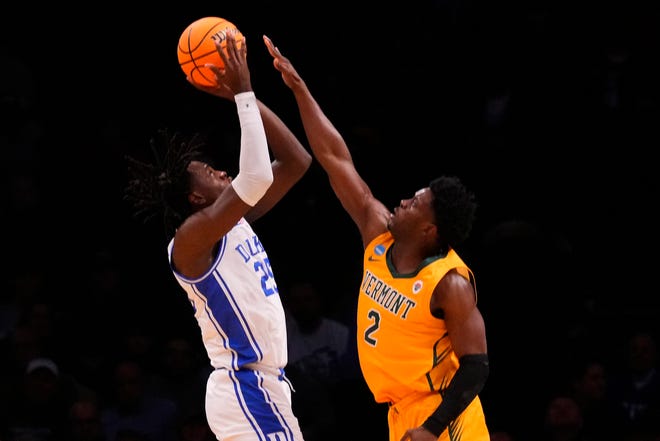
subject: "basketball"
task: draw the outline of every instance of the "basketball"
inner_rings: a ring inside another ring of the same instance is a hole
[[[210,63],[222,68],[224,64],[215,47],[215,41],[219,41],[225,49],[227,32],[234,29],[239,49],[241,47],[244,37],[233,23],[223,18],[217,17],[205,17],[192,22],[182,33],[179,39],[177,52],[179,64],[185,74],[191,78],[195,83],[207,86],[216,85],[216,78],[214,72],[203,65]]]

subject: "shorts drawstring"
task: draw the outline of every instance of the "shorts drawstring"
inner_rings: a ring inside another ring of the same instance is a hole
[[[288,378],[286,377],[285,372],[283,368],[279,368],[280,373],[278,376],[278,380],[283,381],[285,381],[289,386],[292,391],[295,392],[295,389],[294,389],[292,384]]]

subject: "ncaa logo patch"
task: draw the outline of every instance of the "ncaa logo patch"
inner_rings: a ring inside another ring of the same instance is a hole
[[[374,253],[379,256],[384,254],[385,252],[385,246],[381,244],[378,244],[374,249]]]

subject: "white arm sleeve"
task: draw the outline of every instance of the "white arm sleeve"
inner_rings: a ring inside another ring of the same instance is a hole
[[[232,186],[239,197],[248,205],[254,206],[266,192],[273,181],[273,176],[266,135],[255,95],[252,91],[236,94],[235,98],[241,130],[241,139],[239,163],[239,172],[232,182]]]

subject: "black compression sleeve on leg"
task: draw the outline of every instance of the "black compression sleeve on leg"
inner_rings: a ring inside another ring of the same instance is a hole
[[[459,366],[455,374],[447,388],[442,395],[442,402],[435,411],[422,425],[428,431],[439,437],[442,432],[446,429],[450,422],[457,418],[474,399],[484,386],[489,373],[489,363],[487,354],[471,354],[463,356],[459,360]]]

